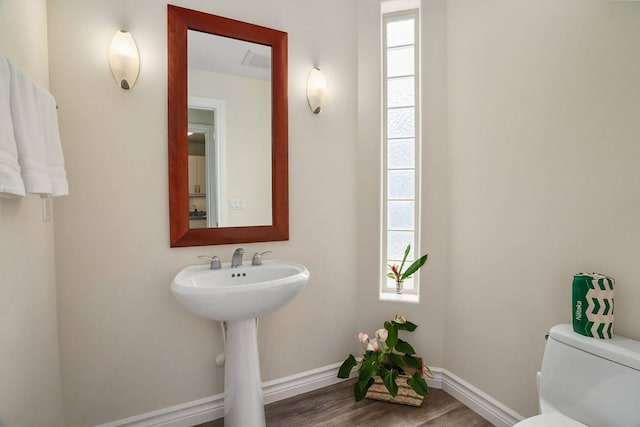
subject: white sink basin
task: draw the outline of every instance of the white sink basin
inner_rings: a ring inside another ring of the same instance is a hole
[[[283,260],[266,260],[259,266],[249,265],[231,269],[230,263],[224,263],[220,270],[211,270],[209,264],[187,266],[177,274],[171,285],[171,289],[176,299],[194,313],[207,319],[225,322],[226,342],[224,409],[224,425],[230,427],[262,427],[266,425],[259,363],[256,318],[270,313],[282,307],[294,298],[308,280],[309,272],[304,266]]]
[[[229,263],[223,263],[221,270],[210,270],[209,264],[187,266],[177,274],[171,285],[171,289],[176,299],[194,313],[211,320],[224,321],[242,320],[260,317],[275,311],[284,306],[293,299],[308,280],[309,272],[304,266],[284,260],[265,260],[261,266],[246,266],[231,268]]]

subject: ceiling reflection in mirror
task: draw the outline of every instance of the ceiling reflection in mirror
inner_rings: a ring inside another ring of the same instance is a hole
[[[272,154],[271,145],[271,47],[188,29],[188,87],[189,103],[188,107],[189,135],[189,228],[258,226],[272,224],[271,163]]]

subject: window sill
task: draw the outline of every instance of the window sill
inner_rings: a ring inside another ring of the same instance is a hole
[[[390,292],[384,292],[380,294],[380,301],[400,302],[407,303],[415,303],[415,304],[419,303],[419,294],[398,294]]]

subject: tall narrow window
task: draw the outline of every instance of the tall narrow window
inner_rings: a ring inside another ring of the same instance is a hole
[[[383,35],[383,160],[383,198],[382,257],[384,265],[401,263],[405,248],[410,244],[412,248],[404,268],[414,260],[419,248],[419,124],[419,45],[419,31],[418,10],[410,10],[382,14]],[[417,275],[404,282],[404,289],[409,299],[417,297],[418,292]],[[381,287],[381,296],[391,296],[395,291],[395,280],[384,277]]]

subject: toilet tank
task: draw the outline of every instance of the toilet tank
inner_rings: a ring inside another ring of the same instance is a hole
[[[607,341],[585,337],[574,332],[571,325],[557,325],[551,329],[544,354],[540,382],[540,405],[542,413],[558,412],[592,427],[640,427],[640,342],[623,337],[615,336]]]

